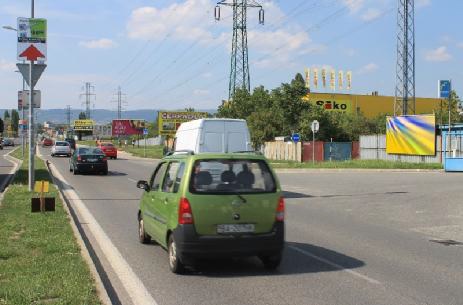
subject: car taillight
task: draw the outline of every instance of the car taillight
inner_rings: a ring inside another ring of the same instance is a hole
[[[77,156],[77,161],[82,161],[82,159],[80,155]]]
[[[284,198],[282,197],[280,197],[276,211],[276,221],[278,222],[282,222],[284,221],[285,213],[285,205]]]
[[[178,223],[181,224],[194,224],[193,216],[190,203],[189,202],[187,198],[182,197],[180,200],[179,204]]]

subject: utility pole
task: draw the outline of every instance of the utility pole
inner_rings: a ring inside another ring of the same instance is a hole
[[[120,86],[119,86],[116,93],[114,94],[116,98],[117,99],[110,101],[112,102],[116,102],[117,104],[117,119],[121,119],[122,117],[122,110],[124,110],[123,106],[126,106],[127,104],[126,98],[126,94],[122,93],[121,88]]]
[[[248,55],[247,36],[247,8],[260,8],[259,13],[259,23],[264,25],[264,10],[260,4],[253,0],[223,0],[218,2],[215,8],[215,20],[220,20],[220,5],[229,6],[233,8],[233,34],[232,43],[231,66],[229,86],[229,100],[231,100],[237,89],[242,89],[250,91],[250,81]]]
[[[90,82],[86,82],[85,85],[85,92],[81,94],[80,93],[80,97],[84,96],[85,97],[85,101],[81,103],[84,104],[85,104],[86,114],[86,119],[90,119],[91,117],[91,103],[92,97],[96,98],[96,94],[94,93],[95,89],[95,87],[91,85],[91,83]]]
[[[415,114],[415,40],[414,6],[414,0],[398,0],[398,10],[397,25],[398,29],[397,38],[397,54],[396,77],[395,101],[394,110],[394,116]]]

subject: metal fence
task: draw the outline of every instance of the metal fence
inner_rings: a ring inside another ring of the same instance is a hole
[[[376,160],[399,161],[411,163],[442,163],[442,140],[441,136],[436,136],[436,154],[433,156],[420,156],[408,155],[386,154],[386,135],[366,135],[364,136],[360,136],[360,159],[365,160]]]

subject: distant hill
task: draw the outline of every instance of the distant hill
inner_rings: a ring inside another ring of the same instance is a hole
[[[36,109],[38,122],[42,123],[46,121],[51,122],[57,124],[65,124],[67,119],[65,109],[41,109],[37,111]],[[157,120],[157,116],[158,110],[152,109],[144,109],[140,110],[127,110],[122,112],[122,119],[143,119],[149,122],[153,122]],[[117,118],[117,113],[116,111],[101,109],[96,109],[91,111],[91,118],[96,121],[97,124],[103,124],[110,123],[112,120]],[[79,114],[83,110],[71,109],[71,121],[78,119]],[[199,111],[204,111],[215,114],[216,110],[212,110],[196,110]],[[6,109],[0,109],[0,115],[3,119],[3,114]],[[26,119],[28,114],[26,110]]]

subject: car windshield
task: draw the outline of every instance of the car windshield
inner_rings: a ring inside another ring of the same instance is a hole
[[[69,146],[69,143],[65,142],[57,142],[56,141],[55,146]]]
[[[221,194],[225,193],[232,194],[261,193],[271,193],[276,191],[276,184],[273,176],[266,163],[262,160],[255,160],[241,159],[237,160],[223,159],[211,159],[207,160],[199,160],[195,162],[190,182],[190,192],[195,193]]]
[[[80,148],[79,151],[79,155],[86,155],[99,154],[103,154],[103,152],[98,148],[84,147],[86,148]]]

